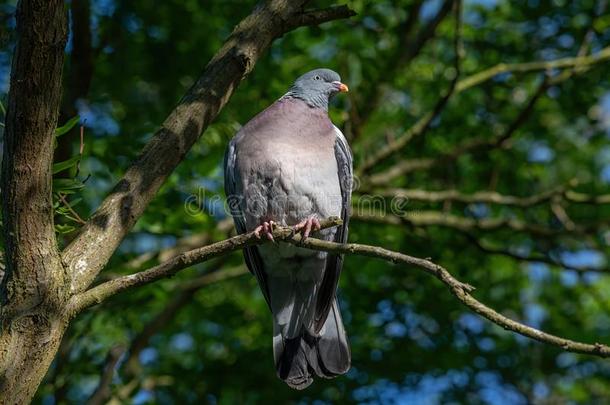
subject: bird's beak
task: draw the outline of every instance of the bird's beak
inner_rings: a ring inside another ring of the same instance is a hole
[[[333,83],[337,88],[339,92],[348,92],[349,90],[348,86],[345,84],[338,81],[334,81]]]

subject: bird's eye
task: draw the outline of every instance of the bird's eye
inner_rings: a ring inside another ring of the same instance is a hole
[[[312,79],[317,80],[321,80],[320,76],[318,75],[317,75]]]

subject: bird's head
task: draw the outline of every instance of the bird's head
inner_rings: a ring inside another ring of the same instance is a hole
[[[306,73],[298,78],[294,83],[286,95],[292,97],[300,99],[304,101],[311,106],[327,110],[329,99],[336,94],[340,92],[348,92],[348,86],[343,84],[339,75],[331,69],[316,69]]]

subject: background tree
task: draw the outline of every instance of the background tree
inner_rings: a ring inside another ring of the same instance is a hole
[[[597,403],[608,397],[610,370],[605,359],[610,331],[608,275],[610,88],[607,63],[610,58],[610,19],[605,2],[469,0],[461,8],[452,0],[347,2],[358,16],[319,26],[315,23],[349,15],[345,9],[303,15],[298,4],[273,3],[244,20],[231,37],[231,31],[256,3],[177,1],[82,1],[69,2],[67,21],[61,2],[22,1],[19,14],[13,1],[0,5],[7,28],[0,57],[0,90],[6,95],[12,57],[12,80],[6,99],[2,193],[5,241],[0,372],[11,377],[16,352],[4,342],[20,321],[41,351],[42,364],[26,357],[24,375],[43,375],[57,350],[35,403],[190,403],[314,402],[344,402]],[[97,294],[129,280],[121,277],[166,263],[179,253],[230,237],[232,226],[223,209],[221,160],[225,145],[239,126],[280,96],[298,74],[320,65],[336,69],[351,89],[349,99],[338,99],[330,112],[353,146],[358,179],[350,240],[434,260],[462,282],[477,287],[472,296],[499,312],[491,315],[457,285],[437,271],[444,283],[416,270],[432,265],[406,266],[348,255],[341,283],[341,304],[353,351],[353,369],[346,377],[317,383],[302,393],[286,389],[273,373],[270,324],[263,299],[237,253],[205,261],[166,280],[118,294],[75,317],[59,343],[70,314],[107,296]],[[545,345],[496,325],[533,336],[522,324],[574,341],[570,344],[541,334]],[[31,39],[28,29],[45,26],[43,45]],[[60,116],[54,167],[50,162],[58,108]],[[50,343],[44,340],[55,317],[63,321]],[[59,91],[59,65],[66,37],[63,91]],[[27,244],[48,249],[44,257],[32,256]],[[0,381],[3,393],[16,391],[9,379]],[[20,395],[31,395],[39,383],[30,381]],[[17,97],[41,89],[35,99]],[[228,101],[243,75],[252,72]],[[331,4],[316,1],[307,7],[322,8]],[[272,39],[284,35],[262,56]],[[212,58],[201,79],[197,72]],[[14,301],[11,290],[26,292]],[[33,194],[21,194],[31,182]],[[300,25],[316,26],[286,33]],[[504,316],[521,323],[508,325]],[[40,282],[51,273],[52,283]]]

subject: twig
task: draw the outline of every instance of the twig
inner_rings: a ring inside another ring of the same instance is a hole
[[[370,118],[373,112],[377,110],[383,98],[384,90],[383,83],[391,83],[399,72],[414,58],[418,55],[430,39],[434,38],[438,26],[445,18],[451,9],[451,0],[445,0],[438,12],[427,24],[418,31],[416,36],[412,39],[412,34],[418,20],[420,9],[424,2],[419,0],[412,3],[407,12],[407,17],[405,21],[398,25],[394,34],[398,39],[398,43],[393,52],[386,56],[382,57],[380,61],[383,65],[377,70],[384,73],[370,81],[375,84],[370,94],[366,94],[361,90],[358,98],[355,93],[348,93],[353,107],[349,109],[350,119],[346,124],[349,128],[350,141],[355,141],[361,133],[361,129]],[[363,100],[364,108],[357,108],[357,100]]]
[[[110,387],[115,371],[115,369],[121,357],[125,352],[125,346],[119,345],[112,348],[108,354],[105,362],[99,384],[87,401],[87,405],[101,405],[105,403],[105,400],[111,395]]]
[[[71,207],[69,203],[65,198],[62,193],[57,193],[58,197],[61,201],[63,203],[73,216],[72,220],[73,219],[78,223],[82,225],[86,224],[86,221],[83,220],[75,210]]]
[[[413,201],[431,203],[456,202],[466,204],[475,204],[480,203],[501,205],[522,208],[528,208],[543,204],[550,201],[555,205],[562,203],[601,205],[610,204],[610,194],[592,195],[577,192],[567,189],[568,185],[563,185],[525,197],[503,194],[491,191],[481,191],[468,194],[455,189],[436,191],[416,189],[389,188],[366,190],[361,190],[361,195],[355,195],[352,201],[354,209],[358,209],[361,198],[366,203],[370,196],[380,196],[385,198],[400,199],[408,202]],[[564,225],[572,223],[563,207],[552,206],[554,212]],[[565,228],[570,229],[571,225]]]
[[[561,196],[554,196],[551,200],[551,205],[550,203],[551,210],[555,216],[566,230],[570,231],[576,229],[576,225],[571,218],[570,218],[562,204]]]
[[[498,75],[505,73],[513,72],[521,73],[557,69],[572,68],[576,66],[583,67],[593,65],[606,60],[610,58],[610,47],[605,47],[599,52],[592,55],[563,58],[550,61],[540,61],[523,63],[507,64],[502,63],[472,75],[458,82],[455,91],[460,92],[484,82]]]
[[[395,263],[400,263],[415,267],[435,277],[448,287],[452,294],[467,307],[481,316],[506,329],[536,340],[559,347],[567,351],[606,357],[610,357],[610,347],[599,343],[588,344],[558,337],[528,326],[504,316],[480,302],[470,295],[475,288],[456,279],[443,267],[428,260],[417,258],[375,246],[356,244],[342,244],[311,238],[304,240],[289,227],[279,227],[272,231],[275,239],[309,249],[344,254],[354,254],[381,259]],[[164,277],[168,277],[187,267],[253,244],[269,243],[259,239],[251,232],[217,243],[187,252],[163,264],[142,272],[107,282],[75,296],[70,300],[71,314],[73,315],[122,291],[149,283]],[[338,218],[321,221],[324,227],[336,226],[341,222]]]
[[[404,254],[391,251],[380,247],[355,244],[339,244],[310,238],[303,242],[298,237],[286,242],[297,244],[301,246],[316,250],[347,254],[355,254],[382,259],[396,263],[401,263],[416,267],[434,276],[446,285],[455,297],[467,307],[479,315],[506,329],[541,342],[559,347],[564,350],[578,353],[594,355],[601,357],[610,357],[610,347],[599,343],[588,344],[559,337],[542,331],[513,320],[499,313],[480,302],[470,295],[473,289],[470,285],[461,282],[454,278],[445,268],[430,261],[409,256]]]
[[[80,127],[80,137],[79,154],[79,158],[76,165],[76,169],[75,176],[73,177],[77,178],[80,172],[80,165],[82,160],[84,149],[84,127],[82,124]]]
[[[543,83],[545,87],[540,86],[526,107],[529,108],[544,92],[548,86],[558,84],[575,75],[583,73],[592,66],[610,59],[610,47],[606,47],[596,54],[592,55],[558,59],[553,61],[545,61],[516,64],[501,64],[458,81],[453,91],[454,95],[490,79],[499,74],[509,72],[529,72],[562,68],[571,69],[567,74],[561,74]],[[467,152],[484,147],[488,148],[497,146],[502,139],[508,137],[504,135],[492,140],[486,139],[471,140],[460,146],[453,152],[444,154],[436,159],[432,158],[411,160],[403,160],[384,172],[370,176],[370,184],[382,184],[401,175],[417,170],[424,170],[433,167],[438,163],[450,162]],[[402,142],[406,143],[424,128],[427,121],[433,119],[433,110],[422,117],[410,128],[394,141],[365,162],[359,172],[364,173],[370,171],[374,165],[402,148]],[[398,145],[393,148],[389,145]]]
[[[215,258],[240,249],[246,246],[264,244],[267,240],[257,238],[253,231],[180,254],[169,260],[147,270],[110,280],[72,297],[68,306],[68,315],[74,316],[87,307],[100,303],[106,299],[120,292],[150,283],[163,278],[171,277],[184,268]],[[290,227],[276,227],[273,234],[276,239],[283,240],[294,234],[294,229]],[[338,226],[342,223],[341,219],[333,217],[320,222],[322,229]]]
[[[554,228],[513,218],[492,217],[482,218],[472,218],[460,216],[446,212],[415,210],[402,213],[366,213],[355,210],[351,219],[375,223],[393,225],[404,224],[413,227],[426,227],[437,226],[456,230],[461,232],[478,230],[487,231],[495,231],[505,229],[528,234],[539,237],[548,237],[562,235],[584,235],[594,229],[598,229],[602,225],[606,225],[610,220],[600,220],[592,224],[582,224],[570,230],[563,228]]]
[[[507,147],[507,143],[511,139],[518,129],[527,119],[533,110],[536,103],[548,87],[549,83],[546,76],[537,88],[524,108],[520,110],[518,114],[501,135],[491,139],[483,138],[470,140],[458,146],[452,151],[441,155],[436,158],[424,159],[419,159],[418,164],[414,164],[407,160],[401,161],[382,172],[370,175],[366,182],[372,185],[380,185],[389,183],[392,180],[413,170],[426,169],[434,166],[438,163],[447,163],[455,160],[462,155],[473,150],[486,149],[491,149],[501,147]],[[563,80],[568,79],[565,76]]]
[[[125,354],[121,367],[124,371],[121,376],[131,382],[124,383],[125,387],[137,388],[139,378],[141,378],[139,356],[141,352],[150,342],[150,338],[171,322],[182,308],[191,302],[194,295],[203,288],[218,282],[243,275],[249,273],[244,265],[221,270],[225,262],[222,259],[212,264],[211,268],[206,271],[206,273],[179,286],[173,296],[160,312],[155,315],[132,339],[128,350],[124,350]],[[95,390],[98,394],[96,403],[90,399],[88,405],[105,403],[110,396],[111,392],[110,387],[112,379],[104,378],[108,369],[115,369],[116,363],[112,353],[113,348],[107,358],[103,373],[98,386]]]
[[[155,259],[162,262],[172,258],[179,254],[194,248],[208,244],[214,241],[213,238],[215,230],[221,235],[223,239],[229,237],[231,232],[234,228],[233,222],[232,218],[227,218],[217,222],[215,229],[211,229],[207,231],[186,236],[177,240],[174,246],[156,251],[148,251],[126,262],[122,266],[129,269],[138,270],[142,265],[150,260]],[[105,270],[104,274],[109,271]]]
[[[454,93],[459,78],[460,70],[460,62],[464,52],[463,50],[461,30],[461,0],[457,0],[454,4],[455,22],[454,49],[454,66],[455,74],[450,83],[448,88],[443,96],[438,100],[433,109],[422,117],[402,135],[388,143],[369,158],[362,163],[358,169],[359,174],[367,173],[377,164],[403,148],[414,138],[422,135],[426,132],[430,125],[441,113]]]
[[[591,195],[583,193],[576,192],[571,190],[567,190],[564,196],[566,200],[574,203],[591,204],[610,204],[610,194],[595,195]]]
[[[605,274],[609,274],[610,272],[607,268],[586,266],[573,266],[552,258],[548,253],[542,253],[539,255],[522,255],[506,249],[502,249],[494,248],[484,244],[484,242],[471,233],[467,232],[463,232],[470,242],[474,244],[478,249],[485,253],[489,254],[505,256],[523,262],[544,263],[553,266],[559,267],[579,273],[586,273],[593,272]]]
[[[549,201],[554,196],[562,196],[565,191],[565,186],[560,186],[553,189],[542,192],[525,197],[507,195],[491,191],[481,191],[470,194],[463,193],[458,190],[453,189],[440,191],[432,191],[420,189],[407,189],[395,188],[373,189],[369,194],[382,196],[388,198],[399,198],[411,201],[416,201],[432,203],[438,203],[448,201],[457,202],[466,204],[485,203],[521,207],[523,208],[535,206]],[[357,199],[355,201],[357,205]]]

